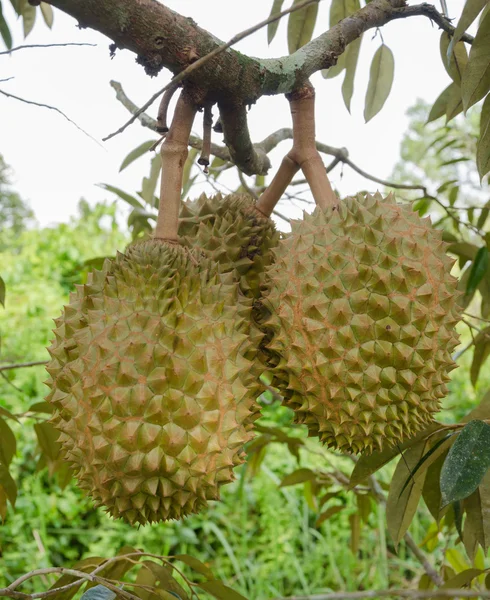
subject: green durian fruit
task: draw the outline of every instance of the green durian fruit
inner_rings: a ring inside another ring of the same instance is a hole
[[[222,272],[234,272],[241,291],[246,296],[256,300],[261,297],[261,285],[265,269],[270,265],[273,257],[272,250],[279,243],[279,235],[272,220],[264,216],[256,209],[253,198],[246,194],[236,193],[224,197],[220,194],[208,198],[203,194],[197,201],[184,203],[181,210],[178,232],[183,245],[192,248],[199,248],[211,259],[219,264]]]
[[[59,432],[64,454],[76,472],[80,487],[86,490],[98,505],[104,505],[112,516],[142,524],[181,517],[201,510],[209,500],[218,499],[220,486],[233,480],[233,468],[243,462],[243,446],[252,436],[252,426],[259,413],[256,403],[258,376],[254,368],[256,350],[249,337],[251,302],[242,298],[231,275],[219,274],[217,267],[199,253],[174,244],[152,240],[133,245],[113,260],[106,260],[102,271],[93,271],[86,285],[78,286],[56,324],[55,339],[50,349],[51,360],[48,366],[50,392],[47,398],[55,407],[53,422]]]
[[[454,261],[446,255],[447,244],[441,240],[441,232],[433,229],[428,218],[423,219],[408,206],[397,205],[392,195],[384,199],[378,194],[344,199],[337,210],[317,210],[292,226],[292,233],[282,241],[275,252],[275,263],[267,271],[268,295],[263,299],[271,314],[268,323],[275,333],[268,349],[276,359],[273,368],[275,381],[288,406],[294,410],[296,421],[307,425],[310,435],[317,436],[328,446],[347,452],[368,452],[395,444],[425,427],[439,409],[440,399],[446,395],[450,371],[456,367],[450,355],[459,342],[455,327],[461,316],[455,278],[449,273]]]

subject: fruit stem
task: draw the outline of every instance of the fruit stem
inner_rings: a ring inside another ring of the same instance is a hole
[[[162,167],[160,201],[159,211],[155,230],[154,237],[167,240],[178,241],[178,223],[184,165],[188,154],[188,142],[196,111],[195,105],[182,92],[179,97],[169,131],[161,147]]]
[[[269,216],[297,171],[301,168],[312,192],[316,205],[324,209],[338,207],[338,200],[331,186],[322,160],[315,143],[315,109],[314,102],[315,94],[314,89],[309,83],[287,96],[290,103],[293,125],[293,146],[283,160],[275,176],[256,204],[256,208],[265,215]]]

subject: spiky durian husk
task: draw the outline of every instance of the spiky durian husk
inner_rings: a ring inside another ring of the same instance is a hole
[[[276,333],[268,348],[275,354],[276,384],[285,397],[285,403],[294,410],[297,422],[307,424],[310,435],[318,436],[328,446],[351,452],[371,451],[395,444],[426,426],[432,419],[447,391],[448,374],[455,366],[451,354],[459,340],[454,328],[460,317],[456,279],[449,274],[454,261],[446,255],[440,232],[431,228],[429,219],[422,219],[408,206],[397,205],[392,195],[384,199],[377,194],[344,199],[337,212],[317,210],[293,225],[291,234],[281,242],[276,251],[276,262],[267,272],[269,293],[263,303],[272,311],[268,324]]]
[[[79,286],[56,323],[55,339],[50,349],[52,359],[47,368],[50,375],[48,400],[56,407],[52,421],[61,433],[60,438],[66,457],[73,464],[80,486],[115,517],[122,517],[132,524],[179,518],[202,509],[210,499],[219,499],[219,486],[233,480],[233,467],[243,462],[243,446],[252,436],[252,424],[259,414],[255,403],[257,378],[253,365],[255,350],[249,338],[250,303],[239,298],[232,277],[220,275],[208,259],[179,246],[148,240],[132,246],[113,261],[107,260],[102,271],[93,271],[87,285]]]
[[[265,269],[271,264],[273,256],[272,250],[279,243],[279,235],[272,220],[262,215],[255,208],[253,198],[246,194],[237,193],[226,196],[219,194],[209,198],[203,194],[197,201],[185,203],[181,210],[179,225],[179,235],[183,244],[191,248],[199,248],[210,258],[219,264],[222,272],[234,272],[243,294],[256,300],[260,297],[262,280]]]

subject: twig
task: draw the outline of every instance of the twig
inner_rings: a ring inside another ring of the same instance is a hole
[[[384,590],[368,590],[352,592],[337,592],[322,594],[282,597],[274,600],[353,600],[376,599],[382,597],[395,597],[408,598],[414,600],[422,600],[436,597],[451,598],[490,598],[490,590],[454,589],[421,590],[415,589],[386,589]]]
[[[79,130],[103,148],[103,145],[91,135],[82,128],[62,111],[58,108],[47,104],[25,99],[0,89],[0,93],[7,97],[20,101],[27,104],[45,108],[53,110],[61,115],[68,121],[72,124]]]
[[[5,51],[0,52],[0,55],[7,55],[20,50],[34,48],[46,48],[55,47],[78,46],[87,46],[96,47],[98,44],[86,43],[56,43],[52,44],[28,44],[15,47]]]
[[[20,363],[4,365],[0,365],[0,372],[14,369],[23,368],[47,364],[50,361],[31,361],[33,362]]]
[[[103,138],[104,142],[121,133],[130,125],[162,94],[167,90],[183,81],[189,74],[201,67],[210,60],[233,45],[271,23],[281,19],[283,16],[301,9],[315,2],[318,3],[323,0],[306,0],[268,18],[254,26],[235,35],[227,42],[219,46],[204,56],[192,63],[182,71],[172,78],[170,82],[157,92],[141,107],[137,111],[125,124],[116,131]]]

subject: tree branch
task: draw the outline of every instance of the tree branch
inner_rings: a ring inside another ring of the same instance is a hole
[[[55,47],[78,46],[87,46],[96,47],[96,44],[86,43],[55,43],[51,44],[28,44],[15,47],[5,51],[0,52],[0,55],[7,55],[20,50],[34,48],[48,48]]]
[[[0,365],[0,372],[8,370],[10,370],[35,366],[44,365],[48,363],[48,361],[31,361],[33,362],[18,363],[16,364]]]

